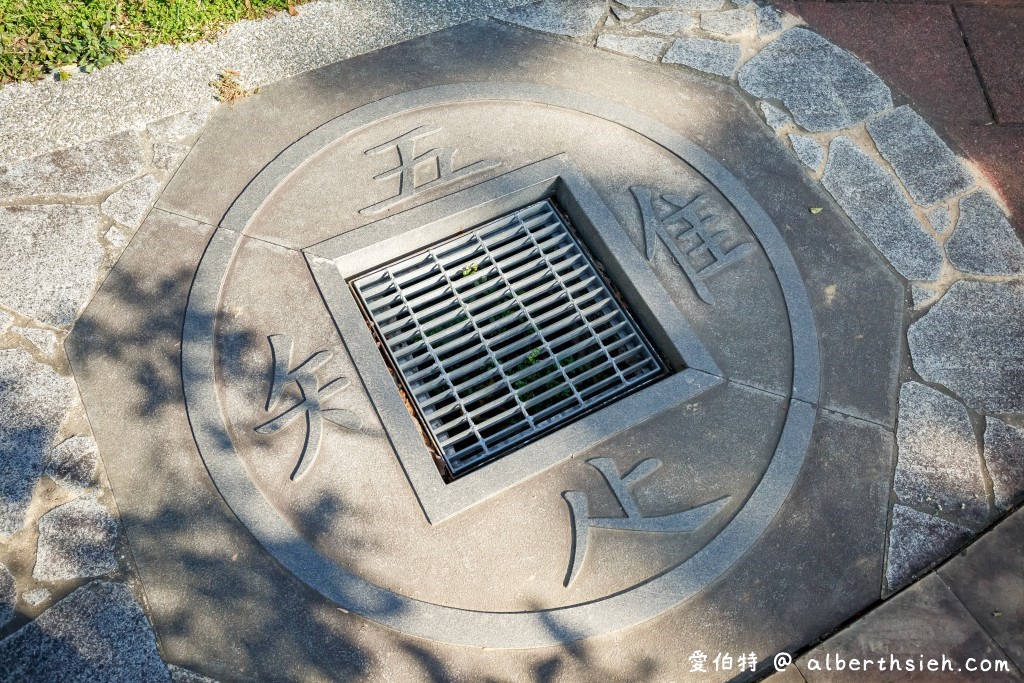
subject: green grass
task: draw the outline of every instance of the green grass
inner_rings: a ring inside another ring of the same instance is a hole
[[[298,4],[303,0],[0,0],[0,84],[37,79],[64,66],[75,65],[87,71],[106,66],[143,49],[160,44],[189,43],[213,37],[233,22],[244,19],[259,19]]]

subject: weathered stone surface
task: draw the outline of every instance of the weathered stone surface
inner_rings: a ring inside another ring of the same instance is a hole
[[[51,592],[45,588],[35,588],[24,593],[22,596],[24,602],[33,607],[41,604],[50,598]]]
[[[0,199],[13,199],[27,197],[53,195],[82,196],[95,194],[126,181],[141,171],[145,163],[137,133],[129,131],[105,138],[16,163],[0,168]]]
[[[10,314],[1,310],[0,311],[0,334],[7,330],[8,327],[13,320],[13,316]]]
[[[506,10],[496,15],[500,19],[518,25],[544,32],[577,38],[589,35],[594,31],[606,12],[606,3],[599,0],[543,0],[539,2]]]
[[[153,166],[158,169],[163,170],[171,170],[176,168],[188,153],[190,148],[188,146],[175,143],[163,143],[159,142],[153,144]]]
[[[663,57],[664,62],[672,64],[681,64],[705,72],[729,77],[733,75],[741,55],[741,48],[737,44],[699,38],[682,38],[676,40]]]
[[[867,123],[867,129],[882,156],[889,162],[916,202],[922,205],[929,205],[964,192],[974,184],[973,178],[956,156],[925,121],[908,106],[902,106]]]
[[[149,209],[156,198],[160,187],[160,182],[151,176],[147,175],[129,183],[111,195],[103,202],[101,209],[107,216],[132,230],[137,229]]]
[[[924,316],[909,328],[908,339],[914,367],[925,380],[943,385],[951,389],[971,407],[984,412],[999,413],[1024,413],[1024,282],[993,283],[960,281],[953,284],[939,302]]]
[[[98,460],[98,448],[94,439],[90,436],[76,436],[62,442],[50,452],[46,460],[44,473],[65,489],[79,493],[91,485]]]
[[[628,20],[636,16],[637,13],[631,10],[625,8],[612,6],[610,10],[612,16],[622,21]]]
[[[1009,515],[996,526],[938,569],[937,573],[979,624],[1014,662],[1018,671],[1024,670],[1024,598],[1024,508]]]
[[[921,308],[928,303],[933,300],[937,293],[935,289],[913,285],[912,288],[912,297],[914,308],[917,309]]]
[[[218,683],[213,679],[209,678],[196,673],[188,669],[171,664],[167,667],[172,681],[175,683]]]
[[[899,504],[894,504],[889,538],[886,579],[889,590],[894,591],[906,584],[913,578],[933,565],[949,556],[972,537],[969,529]]]
[[[108,510],[93,497],[86,496],[57,507],[41,517],[38,524],[39,532],[36,563],[33,572],[33,578],[42,581],[93,577],[108,573],[118,568],[114,553],[118,527]]]
[[[761,101],[759,105],[765,117],[767,124],[777,133],[784,127],[792,123],[790,116],[770,103]]]
[[[26,351],[16,350],[0,350],[0,536],[9,535],[20,529],[35,486],[43,469],[44,457],[74,396],[74,385],[71,379],[60,375],[47,366],[33,360]]]
[[[813,132],[836,130],[850,126],[892,105],[890,90],[880,79],[851,55],[813,32],[794,27],[769,44],[739,71],[739,85],[756,97],[781,99],[801,126]]]
[[[947,254],[952,264],[958,269],[964,272],[991,275],[1012,275],[1024,272],[1024,247],[1006,216],[990,195],[983,191],[977,191],[961,199],[959,204],[960,214],[955,229],[945,245]]]
[[[656,61],[665,43],[663,39],[653,37],[620,35],[618,34],[602,33],[597,40],[597,47],[649,61]]]
[[[116,226],[112,226],[104,233],[104,237],[113,247],[120,248],[127,244],[127,238],[124,233]]]
[[[182,112],[157,120],[147,125],[148,132],[157,140],[163,142],[176,142],[191,137],[200,132],[208,120],[211,112],[208,108],[199,110]]]
[[[104,252],[96,237],[98,214],[93,207],[60,205],[0,207],[0,285],[0,299],[5,305],[40,321],[56,326],[64,326],[73,322],[95,284],[98,269]]]
[[[897,435],[898,454],[893,488],[902,501],[949,515],[981,523],[989,513],[981,467],[981,458],[972,426],[966,410],[959,402],[934,389],[916,382],[907,382],[901,386]]]
[[[763,37],[768,36],[781,31],[783,27],[780,13],[774,6],[768,6],[758,7],[755,11],[757,30],[758,36]]]
[[[984,439],[984,455],[989,474],[992,480],[995,506],[1000,510],[1004,510],[1024,499],[1024,430],[1012,426],[994,417],[987,417]]]
[[[938,279],[944,260],[939,245],[921,224],[892,176],[846,137],[837,137],[829,144],[829,156],[821,182],[860,229],[875,245],[902,276],[909,280],[932,281]]]
[[[952,218],[950,210],[947,206],[938,206],[927,211],[927,218],[931,226],[936,232],[945,233],[952,225]]]
[[[155,638],[143,611],[126,584],[96,581],[77,590],[35,620],[0,642],[0,680],[38,681],[59,680],[63,683],[91,683],[102,680],[106,683],[167,682],[171,680],[157,650]]]
[[[630,26],[629,28],[642,31],[664,35],[671,35],[676,33],[680,30],[692,26],[695,22],[693,18],[683,12],[673,11],[667,11],[659,13]]]
[[[701,10],[713,10],[720,9],[724,4],[724,0],[627,0],[621,4],[634,8],[661,8],[678,9]]]
[[[13,576],[6,566],[0,563],[0,627],[3,627],[14,615],[14,608],[16,596],[16,587],[15,580]]]
[[[11,331],[16,333],[28,340],[38,349],[46,354],[50,354],[55,350],[57,343],[57,339],[52,331],[35,328],[12,327]]]
[[[755,19],[754,15],[743,9],[737,9],[718,12],[702,14],[700,20],[701,28],[709,32],[721,35],[732,36],[743,32],[752,27]]]
[[[790,134],[790,140],[794,151],[798,158],[807,166],[813,170],[817,170],[821,164],[824,158],[824,150],[819,142],[812,137],[794,134]]]

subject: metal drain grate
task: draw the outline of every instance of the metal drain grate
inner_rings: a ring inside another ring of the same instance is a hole
[[[629,315],[624,312],[550,201],[543,201],[354,280],[353,287],[414,408],[452,476],[458,476],[661,376],[666,370]]]

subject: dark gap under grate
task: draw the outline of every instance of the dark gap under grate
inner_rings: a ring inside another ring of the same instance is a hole
[[[454,478],[659,377],[667,371],[630,316],[624,312],[550,201],[542,201],[354,280],[352,286],[371,325],[403,383],[419,419]]]

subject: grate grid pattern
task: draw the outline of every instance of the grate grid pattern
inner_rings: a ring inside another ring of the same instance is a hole
[[[352,286],[430,436],[452,475],[458,476],[664,374],[665,368],[630,317],[623,311],[549,200],[543,201],[496,220],[473,231],[355,279]]]

